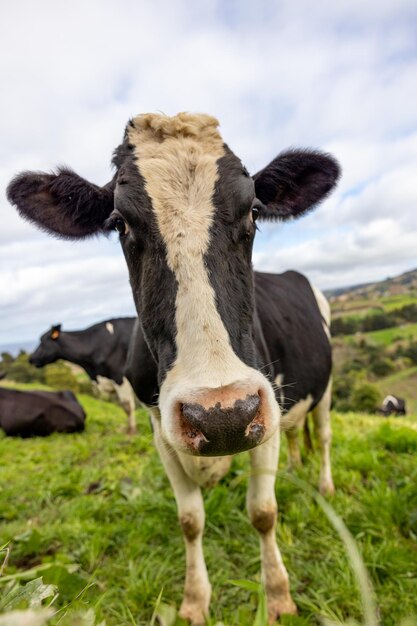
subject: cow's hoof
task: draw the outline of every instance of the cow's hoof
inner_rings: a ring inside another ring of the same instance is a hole
[[[138,432],[136,427],[128,427],[126,430],[126,434],[130,436],[138,435],[137,434]]]
[[[321,480],[319,486],[319,491],[321,495],[326,496],[333,496],[335,492],[335,488],[332,479],[327,479],[325,480]]]
[[[179,612],[179,616],[183,619],[187,620],[194,626],[203,626],[206,622],[206,617],[207,613],[200,605],[194,604],[187,602],[183,602]]]
[[[274,600],[268,602],[268,620],[269,624],[274,624],[279,617],[284,614],[296,615],[298,613],[297,608],[290,595],[287,595],[286,597]]]

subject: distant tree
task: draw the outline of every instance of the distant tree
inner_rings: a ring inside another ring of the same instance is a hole
[[[38,369],[29,363],[27,352],[21,351],[18,356],[10,361],[7,357],[5,362],[3,358],[1,367],[6,373],[6,377],[17,382],[29,383],[30,382],[44,382],[44,374],[43,370]]]
[[[387,357],[381,355],[377,355],[375,358],[370,359],[369,366],[370,371],[377,377],[383,377],[388,375],[395,370],[395,366],[391,359]]]
[[[343,317],[332,320],[331,325],[331,332],[333,336],[354,334],[358,329],[358,319],[351,317]]]
[[[69,365],[63,361],[60,360],[45,367],[45,381],[48,386],[58,390],[70,390],[74,392],[79,392],[79,384],[77,379],[73,374]]]
[[[14,360],[12,355],[10,353],[6,352],[2,352],[1,355],[1,360],[0,364],[3,368],[4,367],[10,366],[13,361]]]
[[[417,341],[411,341],[408,346],[404,349],[404,356],[408,357],[411,361],[413,364],[417,364]]]
[[[350,400],[351,410],[372,413],[376,411],[382,399],[380,392],[377,386],[368,382],[358,382],[353,389]]]
[[[392,325],[392,320],[391,316],[387,313],[383,312],[380,312],[365,316],[361,321],[361,331],[366,332],[388,328]]]
[[[403,320],[407,322],[417,322],[417,304],[412,304],[402,307],[399,311]]]

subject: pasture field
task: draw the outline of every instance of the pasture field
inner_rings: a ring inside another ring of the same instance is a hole
[[[126,420],[120,407],[85,396],[79,396],[88,414],[86,433],[74,435],[55,435],[47,439],[25,440],[0,437],[0,547],[10,541],[10,559],[0,580],[0,608],[7,588],[39,578],[58,587],[59,594],[51,606],[58,612],[47,624],[91,626],[105,622],[106,626],[150,625],[157,600],[161,594],[161,611],[174,613],[181,600],[184,570],[184,551],[171,489],[153,446],[146,412],[138,411],[140,436],[128,437],[124,432]],[[337,494],[329,501],[355,537],[375,588],[382,626],[399,626],[406,617],[410,626],[417,623],[417,415],[397,420],[357,414],[334,414],[333,467]],[[282,618],[281,623],[289,626],[318,625],[324,615],[338,623],[354,620],[362,624],[360,597],[343,544],[316,502],[290,479],[286,471],[286,445],[283,440],[277,493],[280,510],[278,541],[290,575],[293,596],[299,608],[299,616]],[[257,538],[244,512],[248,465],[247,454],[236,456],[230,474],[215,488],[205,492],[206,520],[205,551],[213,592],[209,625],[253,626],[258,598],[247,583],[246,589],[232,584],[231,580],[259,581],[260,562]],[[318,459],[315,453],[296,473],[297,478],[316,485],[318,475]]]
[[[401,398],[405,398],[407,402],[407,411],[417,415],[417,365],[406,370],[402,370],[384,378],[378,381],[378,385],[383,395],[393,394]]]
[[[407,324],[401,326],[388,328],[359,334],[371,342],[377,345],[388,346],[398,340],[414,340],[417,336],[417,323]],[[353,335],[347,335],[343,338],[347,343],[352,342],[356,342],[358,338],[358,334]]]
[[[382,311],[390,312],[408,305],[417,304],[417,293],[411,292],[412,293],[387,296],[376,298],[363,298],[349,299],[343,302],[338,301],[331,303],[332,317],[334,319],[341,317],[349,317],[360,318],[370,314]]]

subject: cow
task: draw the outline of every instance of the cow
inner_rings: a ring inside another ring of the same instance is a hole
[[[126,361],[129,343],[135,319],[127,317],[107,320],[82,330],[63,332],[60,324],[53,326],[41,336],[39,345],[29,358],[30,363],[39,368],[61,359],[77,364],[84,369],[92,381],[100,387],[105,387],[106,380],[110,382],[115,391],[120,403],[128,418],[128,434],[136,433],[135,398],[133,390],[129,382],[123,374]]]
[[[22,391],[0,387],[0,426],[8,436],[19,436],[23,438],[38,436],[48,436],[54,432],[67,433],[79,432],[84,430],[86,414],[76,398],[72,391],[47,392],[43,391]]]
[[[387,395],[384,399],[380,411],[386,418],[393,414],[397,416],[406,416],[406,404],[404,399],[392,395]]]
[[[336,184],[341,169],[331,155],[310,149],[289,149],[252,177],[221,137],[216,118],[201,114],[181,113],[173,117],[157,114],[138,115],[127,123],[123,140],[113,155],[115,173],[111,181],[100,188],[65,167],[54,173],[22,172],[9,183],[8,197],[23,217],[49,233],[68,239],[83,239],[102,232],[117,230],[129,272],[130,282],[139,318],[128,355],[127,374],[137,394],[150,408],[156,446],[174,491],[186,549],[185,589],[179,615],[194,624],[203,624],[208,614],[211,590],[202,548],[204,510],[201,488],[215,484],[228,471],[232,455],[249,450],[251,468],[247,496],[248,515],[260,538],[262,577],[266,593],[270,623],[282,614],[297,612],[289,590],[289,579],[276,542],[277,506],[274,487],[279,455],[279,425],[289,425],[294,457],[297,424],[312,410],[322,448],[321,491],[333,492],[329,458],[331,362],[325,301],[303,276],[294,271],[276,275],[252,271],[252,249],[258,221],[283,221],[302,216],[325,198]]]

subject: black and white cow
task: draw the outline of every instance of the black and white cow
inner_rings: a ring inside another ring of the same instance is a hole
[[[86,414],[73,393],[69,391],[50,392],[40,391],[22,391],[0,387],[0,426],[8,436],[19,436],[25,438],[37,436],[48,436],[54,432],[69,433],[83,431]]]
[[[114,389],[121,405],[128,417],[128,431],[131,435],[136,432],[135,404],[135,396],[132,388],[124,373],[129,344],[134,324],[136,318],[118,318],[107,320],[82,330],[65,332],[61,330],[61,325],[55,325],[41,336],[40,344],[30,356],[29,361],[38,368],[62,359],[71,362],[80,366],[84,369],[92,381],[96,382],[100,388],[108,380]]]
[[[117,173],[103,188],[93,185],[66,168],[54,174],[23,172],[9,184],[8,197],[24,217],[47,231],[67,239],[82,239],[105,230],[117,229],[129,270],[131,286],[140,319],[128,358],[128,375],[137,394],[151,406],[155,442],[174,491],[186,547],[186,579],[181,615],[195,624],[203,623],[208,611],[211,590],[203,555],[204,508],[200,487],[216,483],[228,470],[232,454],[249,449],[251,466],[247,503],[249,516],[260,537],[263,579],[268,599],[269,619],[297,611],[289,591],[288,577],[276,543],[277,507],[274,486],[278,462],[280,422],[290,424],[294,436],[297,423],[312,409],[322,447],[321,490],[333,491],[329,459],[330,427],[329,421],[331,353],[327,332],[328,306],[303,276],[291,271],[279,276],[253,272],[251,258],[257,220],[284,220],[301,216],[326,197],[338,180],[339,168],[332,156],[311,150],[292,150],[282,153],[253,178],[221,138],[217,120],[209,116],[182,113],[174,117],[150,114],[137,116],[126,127],[123,143],[116,149],[113,161]]]
[[[387,417],[393,414],[397,416],[406,415],[406,404],[404,399],[391,395],[387,395],[384,399],[380,410],[383,415]]]

